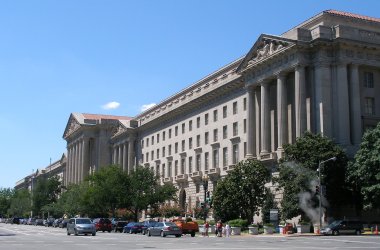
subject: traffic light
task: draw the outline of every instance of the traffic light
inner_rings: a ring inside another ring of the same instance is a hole
[[[320,187],[318,184],[316,187],[316,191],[315,192],[317,195],[320,194]]]

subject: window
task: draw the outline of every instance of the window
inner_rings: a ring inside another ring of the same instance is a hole
[[[215,168],[219,167],[219,153],[218,155],[219,150],[218,149],[214,149],[213,152],[213,168]]]
[[[172,135],[172,131],[173,130],[169,129],[169,136],[168,134],[169,138],[170,139]]]
[[[166,171],[165,164],[162,164],[162,177],[165,178],[166,176]]]
[[[365,115],[375,115],[375,102],[374,98],[370,97],[366,97],[368,98],[365,98],[364,109]]]
[[[166,132],[164,130],[162,133],[162,140],[165,141]]]
[[[154,151],[152,149],[151,154],[151,160],[154,160]]]
[[[244,98],[243,101],[243,110],[245,111],[247,107],[247,98]]]
[[[224,147],[223,150],[223,166],[228,166],[228,151],[227,147]]]
[[[182,140],[182,152],[186,151],[185,150],[185,140]]]
[[[144,162],[144,154],[142,154],[141,157],[141,161]]]
[[[238,144],[234,144],[233,147],[233,164],[237,164],[239,161],[239,146]]]
[[[248,155],[247,154],[247,142],[244,142],[244,156]]]
[[[247,131],[247,121],[245,118],[243,121],[244,133],[248,132]]]
[[[178,136],[178,126],[175,126],[175,136]]]
[[[197,117],[197,128],[200,128],[200,117]]]
[[[188,160],[188,165],[189,173],[192,173],[193,159],[194,158],[190,156]]]
[[[175,154],[179,153],[178,152],[178,143],[175,143]]]
[[[164,146],[162,149],[162,157],[165,157],[166,155],[166,149]]]
[[[168,164],[168,177],[172,177],[172,161],[169,161]]]
[[[197,154],[196,157],[196,171],[200,171],[201,161],[201,154]]]
[[[159,143],[160,139],[160,135],[158,133],[157,135],[157,143]]]
[[[146,144],[148,148],[149,146],[149,138],[146,138]]]
[[[213,113],[213,121],[216,122],[218,121],[218,110],[214,110]]]
[[[185,132],[185,123],[182,123],[182,134],[186,133]]]
[[[174,166],[175,170],[174,168],[175,172],[175,176],[179,175],[178,174],[178,160],[175,160],[175,168]]]
[[[159,164],[156,164],[156,168],[155,172],[156,176],[159,176],[159,172],[160,166]]]
[[[200,147],[200,135],[197,135],[197,140],[196,138],[197,142],[196,140],[197,146],[198,147]]]
[[[207,152],[205,152],[205,170],[208,170],[209,168],[209,153]]]
[[[228,135],[228,131],[227,126],[226,124],[224,127],[223,125],[223,139],[226,139]]]
[[[205,132],[205,144],[206,146],[209,142],[209,133],[207,132]]]
[[[157,151],[156,158],[159,159],[159,149],[157,149]]]
[[[374,88],[374,77],[373,72],[364,72],[364,87],[367,88]]]
[[[214,129],[213,132],[213,141],[216,142],[218,141],[218,129]]]
[[[192,138],[193,137],[189,138],[189,149],[192,149],[193,147],[193,143]]]
[[[208,113],[206,113],[205,116],[205,125],[208,125],[209,119],[208,121],[209,117]]]
[[[189,131],[192,131],[192,120],[190,120],[189,123]]]
[[[152,136],[151,139],[151,144],[154,145],[154,136]]]
[[[146,162],[150,161],[149,160],[149,152],[147,152],[146,155]]]
[[[172,145],[167,146],[169,147],[168,150],[168,155],[171,156],[172,154]]]
[[[238,134],[238,124],[239,123],[235,122],[233,124],[233,136],[237,136]]]
[[[196,193],[199,193],[200,191],[200,184],[196,184]]]
[[[181,158],[181,170],[180,174],[184,174],[185,172],[186,158]]]
[[[144,148],[144,140],[141,140],[141,148]]]
[[[226,118],[227,116],[227,106],[223,106],[223,118]]]
[[[237,102],[233,102],[233,113],[234,115],[237,114]]]

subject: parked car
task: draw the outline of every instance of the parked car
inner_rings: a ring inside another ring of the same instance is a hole
[[[83,235],[92,234],[93,237],[94,236],[96,235],[96,230],[95,226],[89,218],[72,218],[68,221],[67,226],[67,235],[74,234],[74,235],[85,234]]]
[[[106,231],[111,232],[112,230],[112,225],[111,221],[107,218],[97,218],[93,220],[94,225],[95,223],[96,231],[101,231],[105,232]]]
[[[44,221],[45,220],[38,218],[34,221],[34,225],[37,226],[43,226],[44,224],[43,225]]]
[[[34,218],[29,218],[27,222],[27,225],[34,225],[36,219]]]
[[[158,222],[155,226],[148,228],[147,233],[148,236],[160,236],[165,237],[168,235],[174,235],[177,237],[181,237],[182,233],[182,231],[175,223],[171,222]]]
[[[131,234],[134,233],[141,233],[143,231],[143,227],[144,227],[143,223],[139,222],[132,222],[128,223],[125,227],[124,225],[123,231],[124,233],[128,233],[127,232]]]
[[[44,219],[44,226],[47,227],[53,226],[53,223],[55,219],[51,217],[49,219],[48,217],[45,221]]]
[[[151,220],[147,220],[149,221],[145,221],[143,222],[144,228],[142,229],[142,233],[144,236],[147,232],[148,228],[152,227],[158,222]]]
[[[59,227],[59,225],[62,221],[62,219],[55,219],[52,225],[54,227]]]
[[[321,229],[321,234],[328,235],[351,234],[353,234],[360,235],[363,231],[363,223],[359,221],[339,220],[333,222],[325,228]]]
[[[193,237],[194,237],[196,232],[199,232],[199,226],[197,222],[195,221],[187,221],[179,219],[174,219],[173,222],[182,230],[182,234],[190,234],[192,238]]]
[[[67,226],[67,224],[69,220],[67,219],[62,220],[59,224],[59,227],[62,228],[66,228]]]
[[[124,227],[129,223],[126,221],[117,221],[115,226],[114,227],[114,231],[117,232],[123,232]]]
[[[20,224],[20,218],[17,217],[13,217],[13,219],[12,217],[10,223],[13,224]]]

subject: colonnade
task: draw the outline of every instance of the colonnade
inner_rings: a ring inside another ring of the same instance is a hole
[[[134,139],[130,139],[129,141],[120,143],[113,146],[113,158],[112,163],[115,164],[122,166],[123,170],[128,172],[132,170],[132,169],[135,164]]]
[[[68,150],[67,159],[65,182],[66,184],[73,183],[77,184],[81,182],[88,174],[89,168],[89,138],[83,137],[74,141],[68,145],[67,152]]]

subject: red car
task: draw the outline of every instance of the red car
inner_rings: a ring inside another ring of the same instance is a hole
[[[95,225],[96,231],[101,231],[105,232],[106,231],[111,232],[112,230],[112,225],[111,221],[107,218],[97,218],[93,220],[93,222]]]

